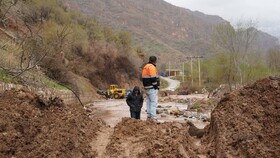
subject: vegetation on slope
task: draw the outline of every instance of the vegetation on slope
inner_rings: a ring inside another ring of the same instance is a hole
[[[200,59],[201,65],[201,80],[202,86],[207,86],[209,90],[217,87],[221,84],[227,84],[230,90],[235,87],[243,86],[247,84],[252,83],[259,79],[267,77],[273,75],[279,75],[280,71],[279,61],[280,59],[280,46],[276,44],[274,48],[270,49],[266,52],[262,52],[254,47],[255,41],[258,37],[258,32],[249,25],[241,25],[237,28],[233,28],[228,22],[223,24],[219,25],[213,33],[213,48],[216,53],[212,56],[204,59]],[[193,80],[195,80],[195,86],[198,85],[197,82],[199,80],[198,63],[196,59],[193,59]],[[187,74],[187,81],[191,81],[191,75],[190,64],[185,64],[185,74]]]
[[[89,79],[90,83],[96,87],[105,87],[112,83],[125,85],[139,82],[137,70],[136,66],[140,65],[142,62],[131,44],[131,35],[126,32],[115,32],[111,29],[101,25],[89,18],[69,10],[66,4],[61,0],[48,1],[38,0],[2,0],[0,4],[1,5],[0,16],[1,31],[0,38],[1,36],[0,47],[5,48],[1,50],[1,69],[6,73],[15,77],[20,77],[25,75],[27,71],[36,70],[44,72],[48,77],[61,83],[71,85],[75,88],[75,76],[78,75]]]

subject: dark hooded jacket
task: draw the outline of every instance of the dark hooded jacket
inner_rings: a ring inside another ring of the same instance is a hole
[[[127,97],[126,101],[129,107],[130,107],[130,111],[137,112],[141,111],[141,109],[143,105],[143,96],[140,92],[140,88],[137,86],[135,86],[133,90],[134,91],[130,93]],[[139,93],[137,95],[135,92],[137,89]]]

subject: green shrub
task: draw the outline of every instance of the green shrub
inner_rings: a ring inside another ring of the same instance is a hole
[[[49,88],[53,88],[63,90],[67,90],[67,88],[51,80],[44,77],[42,77],[41,80],[41,82],[47,86]]]
[[[201,105],[199,104],[195,104],[195,105],[190,108],[193,109],[200,109],[201,107]]]
[[[9,83],[13,81],[13,80],[12,76],[11,76],[5,72],[5,71],[0,69],[0,81],[7,83]]]

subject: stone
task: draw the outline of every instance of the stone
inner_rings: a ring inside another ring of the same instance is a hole
[[[159,114],[163,113],[165,111],[162,109],[156,109],[156,113]]]
[[[86,108],[85,111],[89,113],[92,113],[92,110],[88,108]]]
[[[19,92],[17,95],[17,99],[18,98],[22,99],[26,97],[26,93],[22,92]]]
[[[178,123],[174,123],[172,126],[176,128],[181,129],[183,127],[182,124]]]
[[[181,99],[177,101],[180,103],[184,103],[184,101],[185,100]]]
[[[197,118],[198,118],[198,113],[196,112],[190,112],[192,113],[192,117]]]
[[[185,111],[183,110],[179,112],[179,115],[184,115]]]
[[[179,107],[173,106],[168,110],[170,110],[170,114],[177,115],[179,115],[180,112],[178,108]]]
[[[198,115],[199,119],[204,120],[208,120],[210,117],[210,115],[203,113],[199,113]]]
[[[167,114],[164,113],[159,116],[163,117],[167,117]]]
[[[90,107],[91,106],[95,106],[93,105],[95,104],[91,103],[87,105]]]
[[[192,113],[189,111],[185,111],[183,115],[183,116],[188,118],[191,117],[192,117]]]

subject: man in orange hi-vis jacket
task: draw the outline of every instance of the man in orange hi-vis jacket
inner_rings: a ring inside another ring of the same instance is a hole
[[[156,121],[157,119],[156,115],[156,111],[158,100],[158,96],[157,96],[160,84],[160,81],[158,76],[156,67],[157,59],[155,56],[151,56],[149,59],[149,63],[147,63],[144,67],[142,71],[142,80],[146,95],[147,95],[147,120],[149,120]]]

